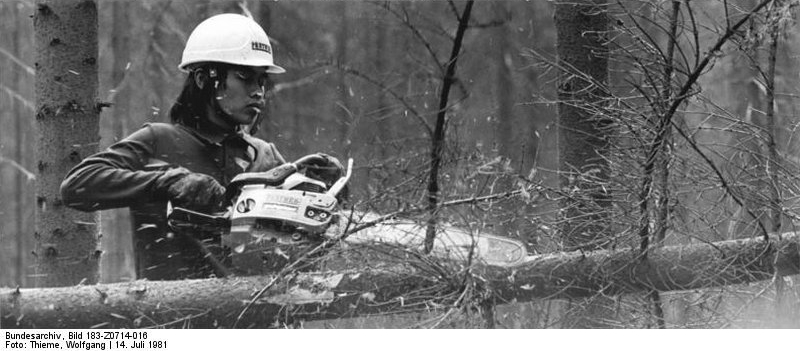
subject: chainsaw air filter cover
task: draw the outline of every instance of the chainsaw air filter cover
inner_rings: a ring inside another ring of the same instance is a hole
[[[300,174],[293,174],[280,187],[271,187],[259,184],[244,185],[234,205],[231,219],[234,224],[240,219],[252,219],[276,221],[294,227],[300,232],[313,233],[323,233],[330,224],[333,212],[337,204],[337,199],[333,196],[324,193],[297,189],[319,189],[324,191],[324,183],[307,178]]]

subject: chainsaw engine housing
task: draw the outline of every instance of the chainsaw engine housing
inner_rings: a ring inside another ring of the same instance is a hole
[[[328,187],[324,181],[312,178],[298,171],[296,166],[292,164],[266,172],[240,174],[230,183],[238,194],[233,202],[230,211],[231,228],[229,233],[222,235],[222,244],[231,250],[230,262],[235,273],[244,275],[273,273],[322,242],[323,235],[330,226],[338,210],[337,195],[349,178],[352,166],[352,159],[348,165],[347,174]]]

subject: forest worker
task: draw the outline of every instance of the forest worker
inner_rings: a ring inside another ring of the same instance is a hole
[[[137,277],[158,280],[209,277],[214,272],[196,238],[172,234],[166,229],[166,203],[206,213],[222,210],[224,187],[238,173],[266,171],[285,162],[274,145],[251,136],[247,131],[265,107],[265,93],[270,87],[270,75],[286,72],[274,63],[272,48],[267,34],[254,20],[238,14],[221,14],[206,19],[194,29],[187,41],[179,68],[189,74],[181,92],[169,113],[172,124],[152,122],[101,152],[87,158],[69,172],[61,187],[63,201],[69,206],[86,212],[130,206],[134,231],[133,238]],[[219,238],[201,238],[214,241]]]

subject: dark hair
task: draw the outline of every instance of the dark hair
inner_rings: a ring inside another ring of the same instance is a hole
[[[181,124],[197,128],[205,119],[207,106],[215,97],[216,87],[224,87],[227,75],[228,66],[224,64],[218,64],[213,63],[191,68],[185,81],[181,92],[172,106],[169,112],[171,122],[175,124]],[[209,79],[202,89],[195,83],[195,76],[203,71]],[[210,72],[216,70],[216,76],[212,78]]]

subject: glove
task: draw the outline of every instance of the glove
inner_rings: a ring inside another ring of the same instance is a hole
[[[314,160],[311,164],[306,164],[306,175],[314,179],[322,180],[329,187],[344,175],[345,170],[340,161],[335,157],[322,153],[317,153],[317,156],[325,160],[322,162]]]
[[[166,172],[165,177],[173,178],[166,190],[167,196],[174,206],[206,213],[210,213],[222,208],[222,205],[225,198],[225,188],[218,183],[214,178],[205,174],[191,172],[184,168],[176,168]]]

